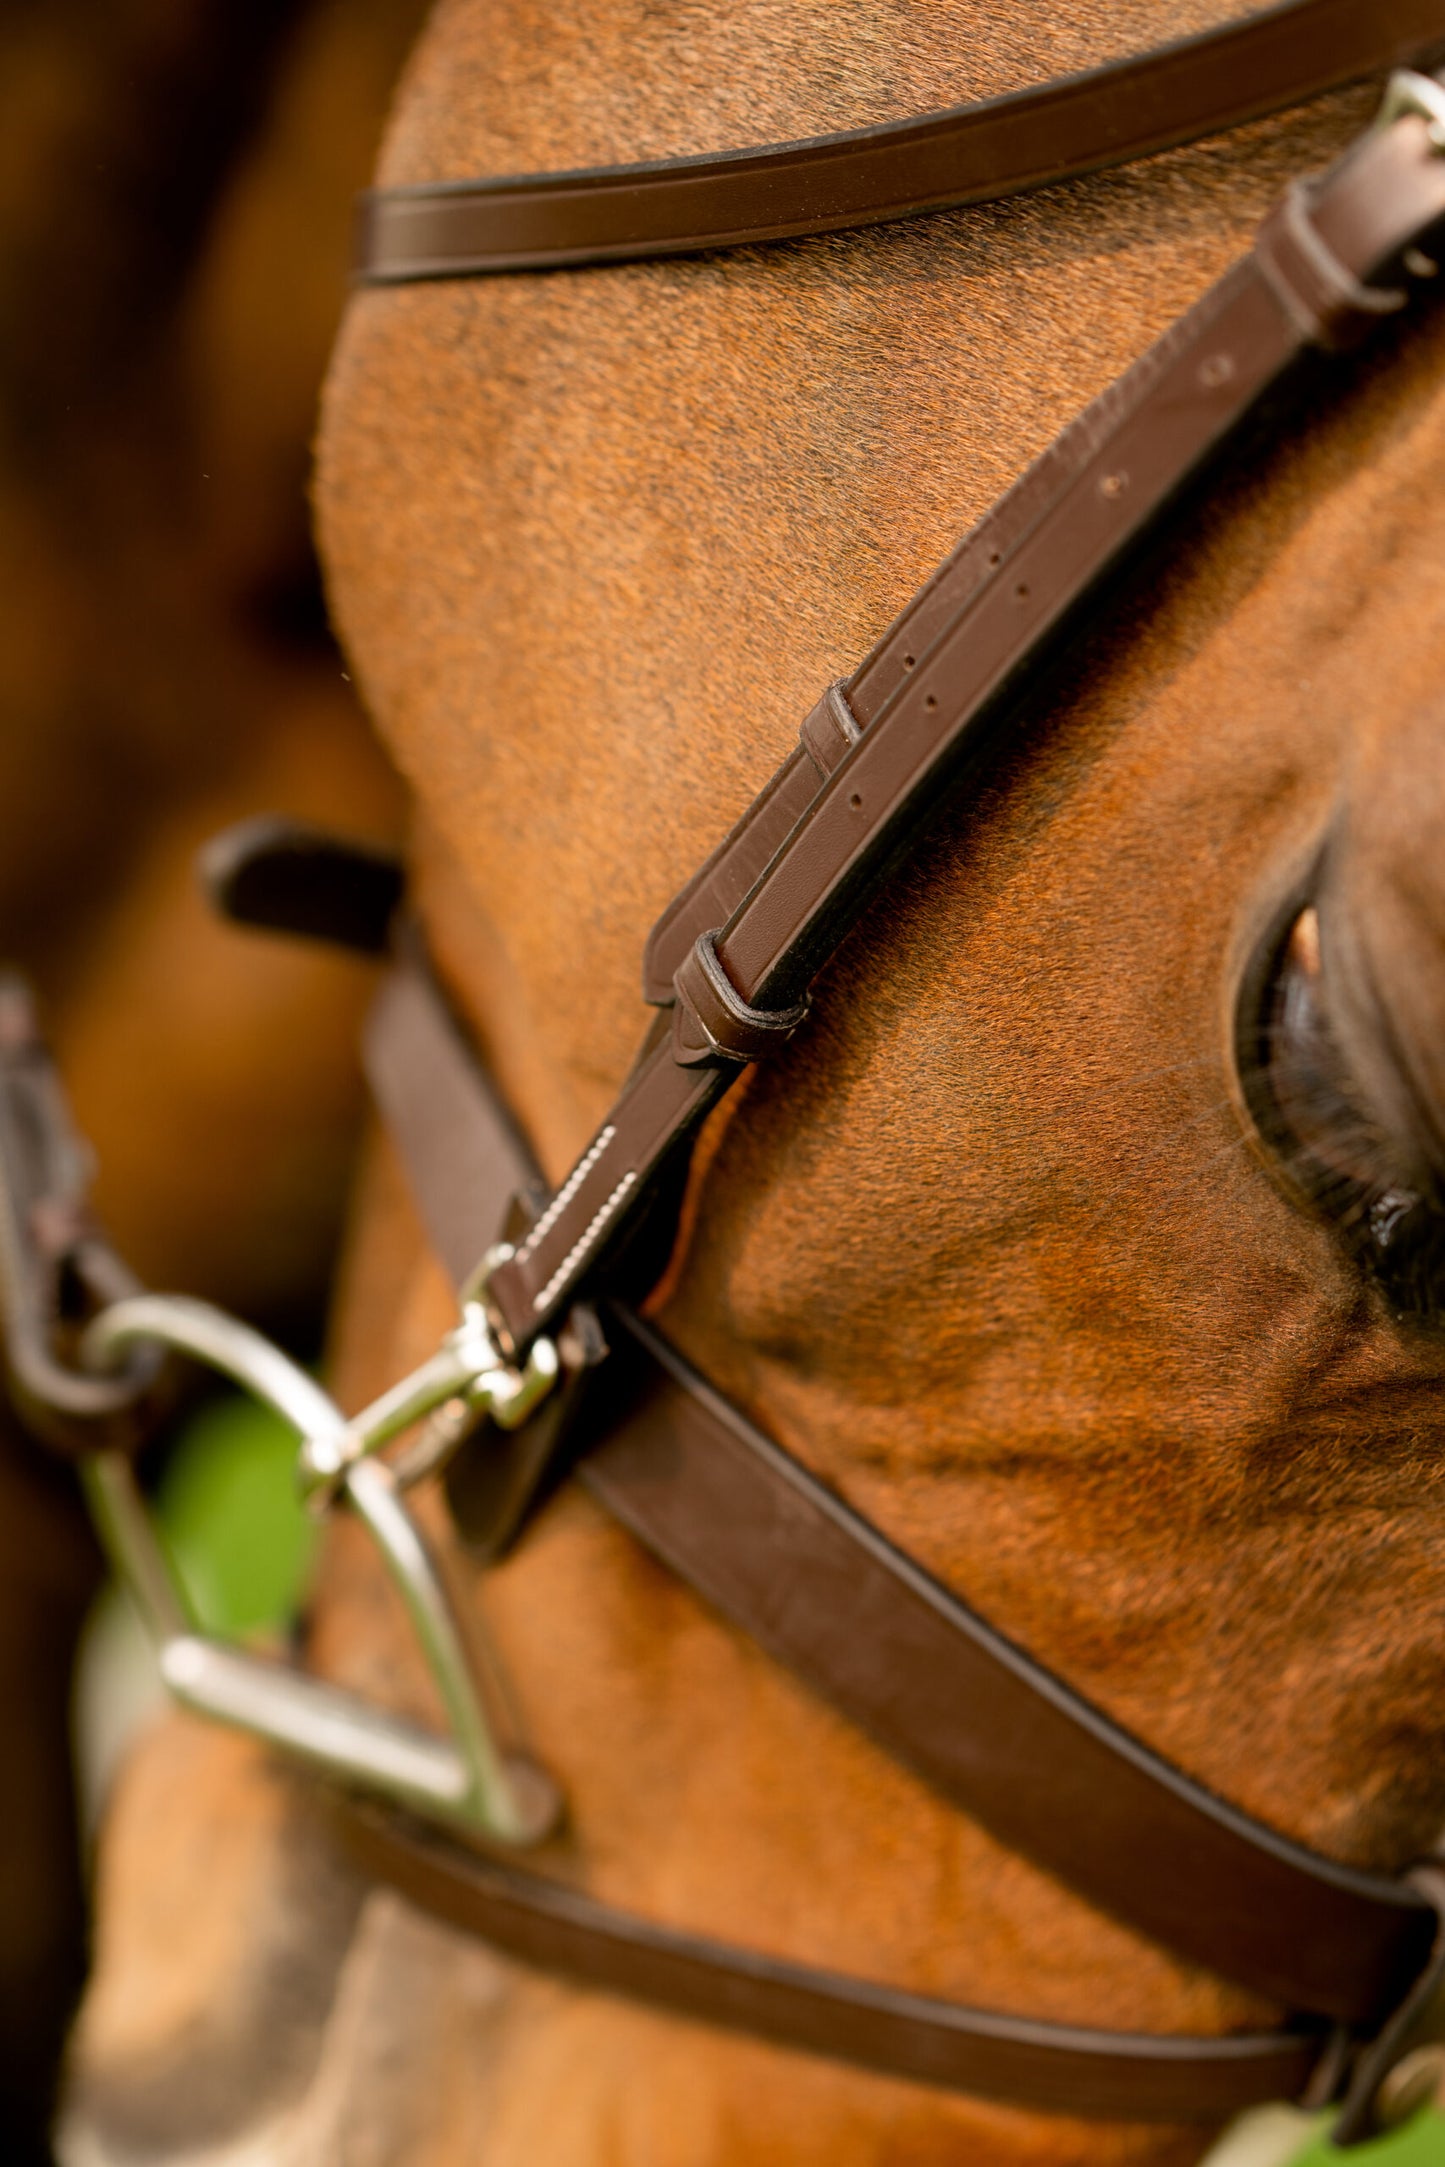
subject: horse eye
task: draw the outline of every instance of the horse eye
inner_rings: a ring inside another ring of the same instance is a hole
[[[1330,1024],[1319,915],[1312,904],[1300,909],[1267,947],[1242,990],[1238,1037],[1238,1069],[1246,1100],[1260,1137],[1293,1191],[1335,1225],[1397,1312],[1436,1313],[1445,1307],[1445,1218],[1439,1201],[1403,1175],[1398,1150],[1353,1077]]]

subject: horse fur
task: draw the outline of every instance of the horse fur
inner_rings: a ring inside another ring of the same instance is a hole
[[[1238,1109],[1229,1018],[1245,958],[1302,871],[1326,845],[1339,934],[1325,949],[1363,1066],[1387,1064],[1380,1007],[1409,1047],[1432,1049],[1444,982],[1438,657],[1445,628],[1445,323],[1426,318],[1233,471],[1075,657],[1046,718],[970,802],[952,811],[825,974],[807,1033],[714,1117],[700,1147],[678,1252],[654,1306],[664,1328],[740,1404],[992,1620],[1190,1772],[1289,1833],[1355,1862],[1399,1868],[1431,1841],[1442,1817],[1439,1338],[1393,1318],[1336,1239],[1276,1184]],[[1028,458],[1231,261],[1286,178],[1324,163],[1364,121],[1372,94],[1352,92],[1112,176],[898,226],[715,258],[359,293],[334,356],[317,495],[335,613],[372,712],[415,797],[417,890],[433,954],[554,1178],[604,1114],[643,1028],[636,963],[650,921],[787,750],[798,721]],[[579,1496],[566,1494],[476,1595],[540,1754],[567,1782],[572,1821],[539,1863],[615,1903],[778,1954],[1038,2016],[1148,2030],[1228,2029],[1275,2014],[1105,1921],[941,1804],[713,1617]],[[445,0],[409,68],[381,168],[386,183],[702,150],[884,119],[1012,87],[1224,19],[1225,5],[916,4],[599,5],[570,13]],[[1184,2167],[1207,2134],[1084,2126],[936,2094],[712,2033],[524,1976],[436,1931],[436,1956],[406,1977],[443,2038],[403,2146],[353,2156],[491,2167],[943,2167]],[[336,1344],[341,1388],[358,1400],[428,1351],[451,1306],[381,1143],[365,1180]],[[216,1841],[200,1824],[160,1851],[122,1800],[102,1921],[101,1989],[77,2052],[77,2127],[122,2129],[116,1983],[143,1960],[176,1847]],[[421,1707],[413,1661],[356,1531],[336,1529],[310,1624],[314,1662]],[[260,2074],[274,2030],[240,1960],[220,1980],[258,2087],[218,2160],[278,2104]],[[201,2159],[182,2101],[146,2159]],[[149,2071],[182,2066],[183,2010],[152,2035]],[[1418,1056],[1411,1090],[1439,1111],[1439,1067]],[[457,1964],[471,1963],[473,2023],[455,2027]]]

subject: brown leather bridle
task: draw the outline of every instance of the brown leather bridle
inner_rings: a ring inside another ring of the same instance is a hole
[[[549,1198],[517,1128],[452,1020],[399,910],[399,876],[389,864],[289,830],[248,831],[212,858],[213,887],[232,916],[394,952],[368,1036],[368,1071],[438,1254],[484,1300],[501,1354],[518,1368],[544,1339],[562,1348],[561,1381],[522,1428],[467,1439],[446,1473],[457,1524],[482,1555],[500,1555],[561,1478],[574,1477],[710,1603],[961,1810],[1086,1899],[1164,1947],[1298,2013],[1285,2030],[1220,2038],[1119,2035],[961,2007],[653,1927],[373,1805],[337,1803],[339,1825],[369,1870],[519,1958],[683,2013],[888,2072],[1047,2110],[1133,2121],[1215,2122],[1262,2099],[1344,2100],[1338,2143],[1373,2134],[1445,2036],[1445,1873],[1427,1861],[1396,1881],[1343,1866],[1279,1835],[1183,1775],[994,1630],[717,1394],[632,1307],[672,1228],[680,1172],[699,1124],[750,1062],[778,1057],[805,1020],[813,980],[927,821],[1025,726],[1045,674],[1151,536],[1264,408],[1275,414],[1412,300],[1445,217],[1445,89],[1417,75],[1395,79],[1380,121],[1323,175],[1289,190],[1238,263],[1043,453],[915,596],[849,679],[828,689],[802,724],[799,745],[652,929],[643,990],[660,1015],[610,1113],[567,1181]],[[777,240],[990,199],[1192,140],[1445,45],[1445,0],[1297,0],[1212,33],[1040,89],[913,121],[728,156],[374,193],[363,207],[359,277],[378,283],[613,261]]]

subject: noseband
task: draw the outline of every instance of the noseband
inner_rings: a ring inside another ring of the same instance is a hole
[[[1427,1860],[1396,1880],[1347,1868],[1281,1836],[1190,1780],[999,1634],[715,1392],[634,1308],[661,1266],[697,1125],[751,1063],[779,1058],[807,1017],[812,982],[929,820],[1027,727],[1045,673],[1125,576],[1139,550],[1262,414],[1275,414],[1411,303],[1445,223],[1445,89],[1429,74],[1393,77],[1379,120],[1325,175],[1292,186],[1240,261],[1042,454],[921,589],[850,678],[829,688],[802,724],[799,745],[660,919],[646,946],[643,989],[658,1018],[606,1121],[554,1196],[430,977],[391,862],[276,823],[223,838],[209,862],[213,892],[230,915],[393,955],[367,1035],[367,1067],[433,1243],[459,1288],[460,1321],[428,1363],[351,1420],[278,1350],[204,1304],[140,1293],[87,1218],[83,1162],[21,990],[0,997],[0,1261],[12,1382],[37,1424],[78,1450],[100,1525],[157,1638],[165,1678],[183,1702],[270,1740],[331,1779],[337,1825],[368,1870],[522,1960],[692,2016],[891,2073],[1029,2107],[1136,2122],[1217,2122],[1260,2100],[1343,2101],[1336,2142],[1368,2137],[1418,2098],[1445,2041],[1445,1869]],[[675,1573],[944,1798],[1102,1910],[1175,1953],[1296,2012],[1280,2031],[1213,2038],[1113,2034],[968,2008],[655,1927],[499,1857],[557,1827],[560,1790],[495,1734],[438,1567],[404,1499],[436,1470],[473,1551],[500,1556],[561,1479],[575,1478]],[[1181,144],[1445,46],[1445,0],[1296,1],[1088,75],[922,119],[725,156],[373,193],[363,208],[360,277],[377,283],[638,259],[825,232],[1003,196]],[[441,1691],[449,1735],[440,1738],[199,1632],[153,1535],[130,1466],[166,1347],[219,1367],[278,1409],[300,1437],[303,1487],[318,1512],[342,1500],[369,1525]]]

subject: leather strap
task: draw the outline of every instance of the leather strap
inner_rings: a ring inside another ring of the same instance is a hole
[[[286,816],[263,815],[240,821],[211,839],[200,853],[198,872],[212,907],[237,923],[300,934],[370,955],[383,950],[404,889],[404,871],[394,852],[352,840],[342,843],[331,832]]]
[[[976,2009],[788,1962],[656,1925],[599,1904],[560,1883],[503,1867],[394,1815],[337,1799],[331,1809],[350,1854],[363,1871],[395,1887],[406,1899],[527,1964],[694,2019],[882,2072],[1042,2111],[1131,2122],[1216,2123],[1253,2104],[1301,2095],[1320,2056],[1319,2038],[1291,2031],[1216,2038],[1109,2033]]]
[[[1445,39],[1445,10],[1434,0],[1290,0],[1213,30],[1034,88],[912,119],[762,148],[569,172],[427,184],[373,192],[361,200],[356,261],[360,279],[380,283],[657,257],[830,232],[998,198],[1123,163],[1213,134],[1425,54]]]
[[[1165,1946],[1296,2010],[1367,2025],[1397,2003],[1424,1961],[1434,1935],[1434,1912],[1409,1885],[1355,1871],[1290,1842],[1191,1781],[1036,1663],[894,1546],[721,1397],[652,1328],[619,1304],[605,1310],[611,1357],[592,1370],[575,1431],[586,1447],[575,1476],[658,1557],[823,1697],[1011,1847],[1023,1851],[1090,1900]],[[433,985],[412,961],[398,966],[382,993],[367,1036],[367,1071],[432,1243],[458,1283],[466,1275],[481,1233],[500,1224],[511,1193],[532,1179],[533,1168]],[[506,1449],[490,1435],[475,1450]]]
[[[1411,116],[1367,135],[1315,184],[1292,192],[1264,224],[1253,249],[1057,439],[904,611],[846,686],[825,696],[831,714],[805,724],[805,742],[654,931],[645,976],[655,999],[671,964],[674,1031],[642,1060],[558,1196],[489,1282],[501,1334],[517,1350],[551,1326],[586,1288],[660,1176],[749,1059],[769,1051],[768,1013],[786,1040],[813,979],[888,873],[938,810],[1014,732],[1086,611],[1092,616],[1146,538],[1267,399],[1277,405],[1299,386],[1306,354],[1320,367],[1405,303],[1411,280],[1431,268],[1418,249],[1445,215],[1445,165],[1422,118]],[[731,985],[738,1005],[732,1035],[720,1024],[719,981]],[[839,703],[860,734],[838,726]],[[813,770],[838,755],[819,785]]]

